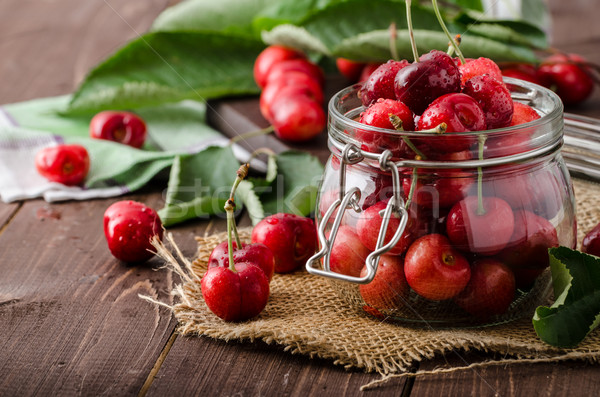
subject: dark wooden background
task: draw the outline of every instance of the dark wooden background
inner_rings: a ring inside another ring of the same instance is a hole
[[[226,343],[202,337],[183,337],[174,332],[176,324],[168,311],[140,300],[139,293],[170,301],[168,290],[178,279],[168,271],[153,269],[161,264],[155,259],[147,266],[127,266],[114,259],[106,249],[102,228],[102,213],[115,199],[49,204],[39,200],[0,205],[0,396],[44,395],[252,395],[362,395],[358,388],[380,376],[342,369],[327,361],[289,354],[278,347],[259,343]],[[154,18],[175,0],[3,0],[0,4],[0,104],[72,92],[90,68],[128,40],[147,30]],[[415,381],[393,380],[378,389],[367,391],[368,395],[542,395],[563,396],[595,394],[600,385],[599,366],[576,362],[556,364],[512,365],[427,377]],[[575,1],[580,9],[552,0],[556,29],[562,32],[557,43],[561,49],[580,53],[600,64],[600,35],[597,28],[580,23],[600,13],[594,9],[595,1]],[[227,134],[240,133],[264,126],[255,98],[212,103],[213,120]],[[196,245],[193,236],[224,230],[224,221],[217,218],[209,221],[188,222],[171,230],[186,255],[193,256]],[[484,353],[456,353],[420,364],[423,370],[442,364],[464,365],[487,357]],[[160,208],[163,201],[163,186],[153,186],[126,197]],[[593,99],[572,111],[600,117],[600,97],[597,93]],[[302,148],[325,156],[321,141]],[[229,121],[227,129],[218,119]],[[333,78],[329,91],[338,84]]]

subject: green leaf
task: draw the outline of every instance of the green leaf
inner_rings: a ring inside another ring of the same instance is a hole
[[[547,5],[545,0],[527,0],[525,1],[521,1],[521,18],[537,26],[538,28],[543,29],[548,27],[550,21],[550,17]]]
[[[509,43],[525,45],[542,49],[547,48],[548,44],[547,38],[545,32],[535,25],[526,20],[498,20],[490,18],[481,13],[472,11],[467,11],[457,15],[455,22],[462,25],[464,30],[468,32],[499,41],[503,41]]]
[[[484,11],[484,9],[481,0],[446,0],[446,2],[454,4],[464,9],[469,9],[479,11]]]
[[[278,174],[272,185],[260,188],[256,187],[257,193],[261,194],[260,197],[264,208],[265,214],[273,214],[283,212],[307,216],[314,210],[319,182],[322,176],[323,167],[317,158],[307,153],[295,151],[287,151],[278,155],[276,161]]]
[[[314,52],[326,55],[330,55],[329,49],[318,38],[314,36],[305,29],[291,24],[283,24],[275,27],[269,31],[264,31],[261,36],[264,42],[271,45],[278,44],[298,49],[305,52]]]
[[[512,61],[535,62],[537,58],[534,52],[525,47],[514,45],[506,44],[485,38],[466,34],[463,38],[461,45],[461,50],[466,57],[487,57],[499,61]],[[380,30],[366,33],[344,40],[332,50],[333,55],[353,59],[374,59],[383,61],[390,58],[389,43],[389,34],[387,30]],[[426,30],[415,30],[414,35],[420,53],[447,47],[448,39],[443,33]],[[399,30],[396,47],[401,58],[413,59],[407,31]]]
[[[91,71],[74,95],[67,111],[70,114],[93,113],[103,109],[121,109],[136,108],[187,99],[204,100],[220,96],[258,93],[258,88],[254,82],[252,73],[254,60],[264,46],[261,40],[236,37],[223,34],[190,32],[154,32],[145,35],[131,42]]]
[[[577,346],[584,339],[587,334],[597,327],[600,321],[600,258],[564,247],[549,248],[550,262],[554,291],[556,299],[551,307],[539,306],[536,311],[532,321],[536,332],[543,341],[554,346],[568,348]]]
[[[165,201],[165,206],[158,213],[165,227],[190,219],[204,217],[224,212],[224,205],[229,195],[239,164],[229,146],[224,147],[210,147],[194,155],[182,156],[176,156],[172,166]]]
[[[217,1],[211,0],[188,0],[168,8],[157,17],[153,24],[152,29],[156,31],[200,31],[227,32],[258,37],[258,32],[254,31],[252,24],[257,14],[270,5],[277,4],[278,0],[221,0]]]
[[[251,219],[253,225],[255,225],[262,220],[265,216],[263,207],[261,202],[258,196],[254,190],[254,187],[252,183],[246,180],[240,182],[236,191],[236,195],[243,203]]]

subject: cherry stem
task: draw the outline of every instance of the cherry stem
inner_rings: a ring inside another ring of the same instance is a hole
[[[242,249],[242,244],[239,235],[235,222],[234,215],[235,205],[234,198],[237,188],[243,179],[248,175],[249,169],[249,164],[245,163],[240,166],[237,172],[237,175],[232,187],[230,194],[230,196],[225,205],[225,210],[227,214],[228,242],[230,254],[231,257],[233,255],[232,244],[231,231],[233,231],[235,238],[236,244],[238,249]],[[231,219],[231,226],[230,223],[230,217]]]
[[[277,156],[277,153],[276,153],[271,149],[264,147],[263,148],[259,148],[253,151],[250,156],[248,163],[250,163],[253,159],[262,154],[264,154],[270,156]]]
[[[390,39],[390,52],[392,59],[396,60],[397,62],[399,59],[399,55],[398,53],[396,44],[397,36],[396,23],[392,22],[389,27]]]
[[[483,192],[482,187],[483,171],[481,166],[477,168],[478,175],[477,184],[478,204],[477,215],[485,215],[486,211],[483,204]],[[487,138],[483,133],[478,136],[478,157],[481,162],[483,160],[484,146],[485,142]]]
[[[273,132],[274,130],[273,126],[271,125],[267,127],[259,130],[252,131],[245,133],[241,134],[231,138],[229,141],[229,145],[232,145],[237,142],[245,139],[263,135],[267,135]]]
[[[432,0],[433,8],[440,25],[442,29],[448,38],[455,51],[461,62],[463,65],[465,62],[465,58],[456,42],[455,42],[447,28],[444,22],[438,6],[437,4],[437,0]]]
[[[237,272],[234,265],[233,248],[233,243],[232,232],[235,227],[234,211],[235,205],[234,201],[230,199],[225,203],[225,208],[227,216],[227,228],[228,244],[229,266],[229,270],[234,271],[232,272]],[[241,248],[241,245],[237,247]]]
[[[418,177],[417,168],[413,168],[412,173],[412,178],[410,188],[405,206],[406,209],[408,209],[412,201],[413,196],[415,191]]]
[[[394,114],[390,113],[389,116],[389,121],[397,131],[404,131],[403,127],[403,123],[401,118]],[[419,159],[426,159],[425,155],[414,145],[408,137],[402,135],[402,138],[406,145],[417,155]]]
[[[413,52],[414,61],[417,62],[419,58],[418,52],[415,39],[414,36],[414,32],[412,23],[411,8],[411,0],[406,0],[405,3],[406,3],[407,23],[412,52]]]

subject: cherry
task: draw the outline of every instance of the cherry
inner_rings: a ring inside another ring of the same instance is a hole
[[[78,185],[86,178],[90,165],[90,161],[88,153],[84,146],[73,144],[70,145],[64,144],[62,145],[46,147],[37,152],[34,160],[36,168],[39,174],[51,181],[60,183],[66,185]]]
[[[265,307],[270,293],[268,276],[263,269],[255,262],[250,262],[251,259],[247,252],[240,255],[245,257],[243,262],[236,262],[234,254],[233,235],[235,234],[237,248],[242,246],[236,229],[234,214],[235,204],[233,199],[238,186],[248,173],[249,164],[243,164],[238,170],[229,198],[224,206],[227,216],[227,243],[228,266],[210,266],[201,279],[201,292],[207,306],[211,312],[226,321],[239,321],[251,318],[259,314]],[[211,255],[211,259],[219,260],[219,255],[225,250],[218,245]],[[265,254],[259,254],[254,259],[263,261]]]
[[[503,263],[514,269],[523,268],[545,268],[549,266],[548,248],[557,247],[559,243],[557,232],[555,228],[548,220],[529,211],[525,210],[514,211],[514,230],[508,245],[499,255]]]
[[[301,72],[290,72],[283,75],[281,79],[272,81],[265,87],[260,96],[260,110],[262,115],[268,120],[272,120],[271,108],[279,96],[285,98],[303,96],[307,96],[313,99],[320,104],[323,102],[323,91],[318,82],[311,77]]]
[[[380,201],[363,211],[360,216],[356,226],[357,234],[361,241],[369,250],[374,251],[376,247],[377,239],[384,218],[379,214],[387,207],[388,200]],[[388,255],[401,255],[407,249],[409,244],[415,239],[409,229],[416,223],[414,220],[409,224],[408,220],[405,229],[398,243],[387,252]],[[400,219],[396,215],[392,214],[389,221],[384,240],[384,245],[390,241],[396,232],[400,224]]]
[[[481,57],[476,59],[466,59],[466,63],[463,63],[457,58],[458,67],[461,75],[461,85],[465,85],[467,81],[476,76],[480,76],[486,74],[497,81],[502,82],[502,73],[498,65],[492,60],[488,58]]]
[[[281,79],[283,75],[293,71],[305,73],[313,78],[321,85],[324,83],[324,75],[323,71],[320,67],[308,60],[303,58],[298,58],[296,59],[285,60],[275,64],[269,69],[265,86],[269,85],[273,81]]]
[[[514,126],[519,125],[533,121],[538,119],[541,117],[531,106],[518,102],[513,102],[513,113],[511,121],[509,126]]]
[[[546,82],[542,80],[538,74],[537,68],[534,64],[516,63],[501,68],[501,72],[503,76],[508,77],[514,78],[526,81],[537,84],[543,86],[547,86]]]
[[[332,244],[330,258],[330,269],[334,272],[355,277],[359,276],[364,265],[366,259],[370,252],[361,242],[353,228],[349,226],[343,225],[338,229],[335,240]]]
[[[281,62],[285,60],[301,58],[305,58],[305,55],[301,52],[294,49],[278,45],[271,45],[263,50],[258,56],[255,61],[253,71],[253,75],[257,85],[261,88],[265,87],[267,81],[267,77],[272,66],[277,63]]]
[[[471,277],[465,289],[452,300],[464,310],[480,319],[484,320],[492,316],[505,313],[508,309],[515,296],[515,278],[511,270],[505,264],[493,259],[486,258],[474,262],[471,268]]]
[[[594,87],[594,81],[590,75],[590,72],[586,66],[586,60],[575,54],[555,54],[545,59],[539,67],[538,72],[542,78],[550,82],[551,86],[556,92],[563,102],[568,105],[580,103],[590,96]]]
[[[513,111],[513,101],[510,92],[503,82],[488,74],[485,74],[472,77],[464,83],[463,93],[468,95],[475,99],[484,112],[487,130],[505,127],[509,125],[512,119]]]
[[[242,248],[238,249],[235,241],[233,241],[233,253],[234,263],[247,262],[255,264],[262,269],[270,282],[273,276],[275,263],[274,256],[270,249],[265,244],[250,244],[242,243]],[[217,267],[229,267],[228,241],[223,241],[214,248],[209,257],[208,262],[208,268]]]
[[[512,169],[500,174],[493,174],[488,178],[484,179],[482,189],[485,195],[497,197],[507,202],[513,209],[530,208],[537,199],[536,194],[531,189],[534,183],[534,175],[526,170],[518,169]]]
[[[275,133],[280,139],[299,142],[309,140],[320,134],[324,130],[326,123],[326,115],[320,103],[307,95],[297,95],[294,91],[285,95],[281,93],[277,96],[276,100],[271,106],[271,123],[274,129]]]
[[[582,239],[581,250],[582,252],[587,253],[591,255],[600,256],[600,223],[594,227],[594,228],[587,232],[583,240]]]
[[[501,251],[509,242],[514,230],[514,216],[510,205],[503,200],[495,197],[482,197],[480,204],[477,196],[468,196],[453,206],[448,215],[446,226],[447,235],[454,245],[459,249],[484,255],[493,255]]]
[[[130,200],[122,200],[114,203],[107,208],[104,214],[103,221],[105,237],[110,251],[116,258],[125,262],[142,262],[147,260],[154,255],[151,239],[155,236],[162,240],[163,230],[161,221],[155,210],[142,203]]]
[[[393,99],[386,99],[380,98],[362,113],[359,122],[374,127],[394,130],[396,127],[401,125],[402,130],[411,131],[415,129],[413,114],[407,106],[401,102]],[[391,150],[394,158],[414,158],[416,154],[402,138],[401,134],[386,133],[377,131],[358,129],[356,132],[356,139],[362,142],[362,149],[372,152],[377,153],[387,149]],[[392,124],[393,119],[397,125]]]
[[[404,267],[402,257],[396,256],[382,255],[379,260],[378,266],[373,280],[367,284],[360,284],[359,291],[366,304],[378,310],[390,310],[397,309],[404,306],[409,294],[409,287],[404,274]],[[367,272],[366,264],[362,269],[360,275],[362,277],[366,276]]]
[[[390,60],[389,61],[381,65],[370,74],[359,91],[358,95],[364,106],[369,106],[381,98],[388,99],[396,99],[394,80],[398,71],[411,63],[405,60],[400,61]],[[411,129],[405,128],[406,131]]]
[[[146,140],[147,132],[147,128],[145,122],[137,115],[133,113],[124,111],[103,111],[98,113],[91,119],[89,131],[92,138],[101,139],[117,142],[137,148],[141,148]]]
[[[446,130],[443,134],[439,134],[428,139],[427,142],[433,149],[443,153],[454,152],[459,152],[468,149],[475,141],[474,137],[451,134],[446,134],[452,132],[457,132],[480,131],[485,130],[486,126],[485,116],[483,111],[477,102],[471,97],[465,94],[459,93],[453,93],[444,95],[434,100],[423,113],[417,124],[417,130],[425,130],[434,128],[443,123],[447,124]]]
[[[253,243],[261,243],[267,246],[273,253],[275,260],[274,272],[281,273],[290,272],[304,265],[309,257],[313,255],[317,246],[317,239],[316,230],[312,219],[292,214],[279,213],[267,217],[260,221],[253,229],[251,239]]]
[[[269,295],[269,282],[263,270],[251,263],[241,262],[229,267],[213,267],[207,270],[201,281],[201,291],[208,308],[216,315],[226,321],[243,321],[256,316],[265,308]]]
[[[336,66],[339,72],[350,82],[354,83],[358,81],[364,68],[367,64],[364,62],[359,62],[344,58],[336,58]]]
[[[369,77],[382,63],[380,62],[370,62],[372,63],[368,63],[364,66],[358,79],[358,82],[362,82],[366,81]]]
[[[451,245],[446,236],[439,234],[428,234],[416,240],[409,248],[405,257],[404,270],[408,284],[419,295],[430,300],[438,301],[452,298],[461,292],[469,282],[471,270],[468,263],[464,256]]]
[[[427,208],[452,207],[455,203],[464,198],[467,194],[474,181],[471,173],[462,171],[455,169],[441,170],[418,170],[418,176],[413,199],[413,202],[420,206]],[[407,176],[403,181],[403,191],[407,197],[409,194],[412,182],[412,176]]]
[[[530,132],[526,130],[517,130],[498,135],[490,135],[486,141],[484,152],[487,158],[500,157],[518,154],[528,151],[531,147],[531,141]]]
[[[447,53],[433,49],[432,51],[421,56],[418,61],[404,67],[397,72],[395,79],[395,90],[396,98],[404,103],[416,114],[422,114],[433,100],[445,94],[459,92],[461,87],[459,70],[452,59]]]

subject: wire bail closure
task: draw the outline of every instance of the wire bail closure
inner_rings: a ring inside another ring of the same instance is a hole
[[[365,157],[362,151],[352,143],[348,143],[343,147],[339,172],[339,197],[328,209],[321,220],[318,230],[318,236],[321,249],[307,261],[306,268],[309,273],[340,280],[361,284],[366,284],[372,281],[375,276],[381,255],[393,248],[399,241],[407,224],[408,214],[404,206],[404,201],[400,194],[400,178],[397,164],[391,161],[392,152],[387,150],[377,156],[379,167],[382,171],[389,171],[392,176],[392,187],[393,195],[388,202],[386,208],[380,214],[382,221],[379,231],[375,250],[368,255],[366,259],[367,273],[361,277],[352,276],[331,271],[330,264],[331,250],[334,243],[346,210],[351,209],[358,213],[362,211],[358,203],[362,194],[358,187],[353,187],[346,191],[346,166],[361,162]],[[384,241],[391,216],[398,216],[400,220],[398,228],[388,243],[384,245]],[[332,216],[337,211],[329,235],[326,237],[326,229]],[[323,267],[319,269],[321,260],[323,258]]]

